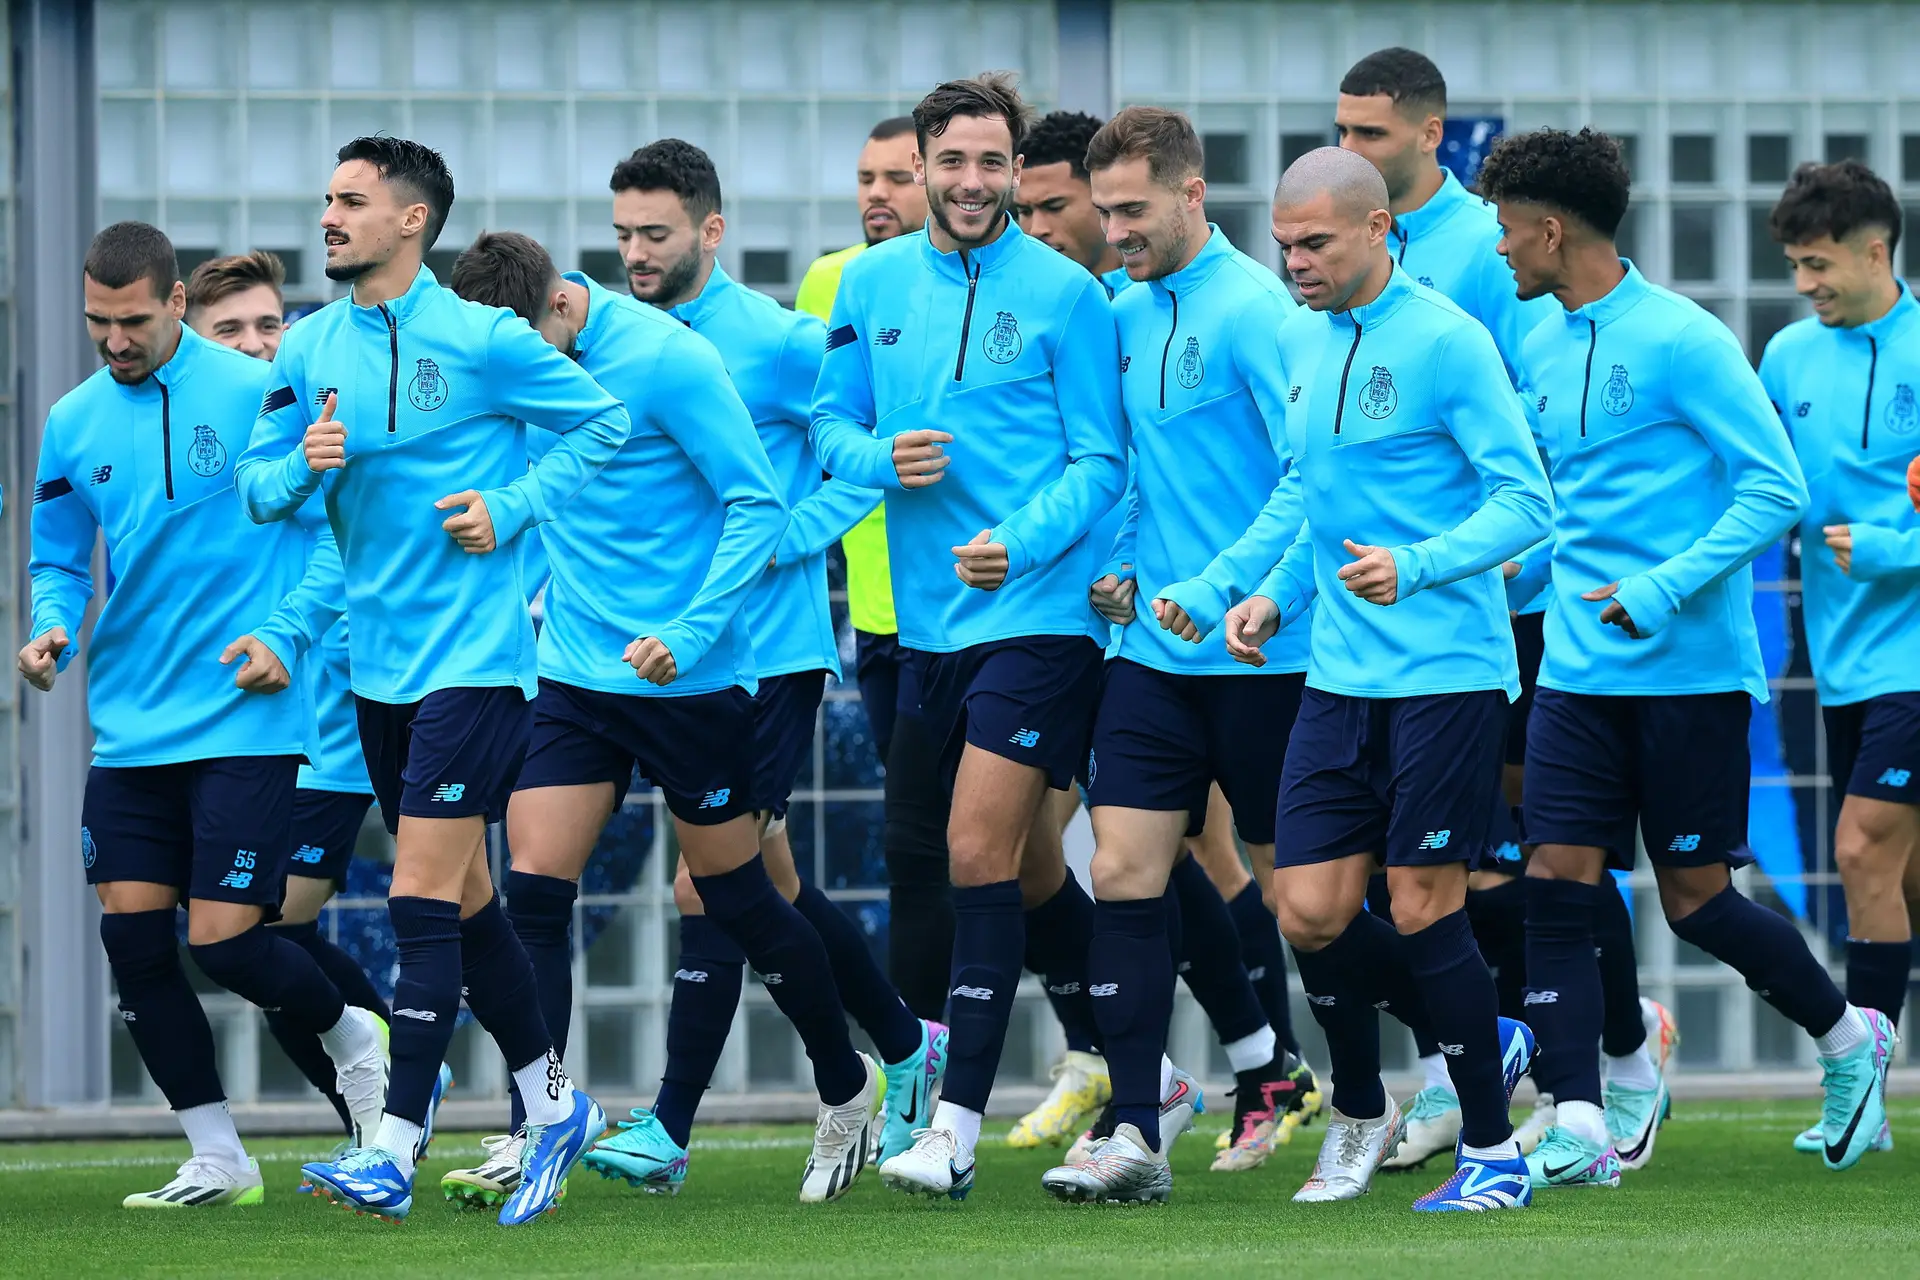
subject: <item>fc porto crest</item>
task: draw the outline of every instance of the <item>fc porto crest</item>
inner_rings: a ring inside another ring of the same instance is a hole
[[[408,385],[409,402],[417,409],[427,413],[436,410],[445,403],[449,393],[447,383],[433,360],[422,358],[417,361],[417,371]]]
[[[94,866],[97,859],[97,849],[89,828],[83,826],[81,832],[81,855],[84,868],[90,869]]]
[[[1613,364],[1607,381],[1602,390],[1601,405],[1604,411],[1611,416],[1619,417],[1627,413],[1633,406],[1635,396],[1624,364]]]
[[[1390,373],[1386,366],[1372,366],[1369,378],[1360,390],[1358,397],[1358,407],[1364,415],[1371,419],[1384,419],[1395,411],[1398,401],[1397,392]]]
[[[1198,386],[1204,377],[1204,365],[1201,355],[1197,336],[1189,336],[1182,354],[1176,365],[1176,379],[1183,388],[1192,389]]]
[[[1914,390],[1910,384],[1900,383],[1896,387],[1894,395],[1885,412],[1885,424],[1890,431],[1900,435],[1911,434],[1920,424],[1920,405],[1917,405]]]
[[[1023,341],[1020,335],[1015,317],[1008,311],[998,311],[993,326],[983,335],[982,344],[984,352],[989,360],[997,364],[1007,364],[1017,358],[1023,349]]]
[[[189,447],[187,460],[190,468],[198,475],[208,478],[216,475],[226,466],[227,452],[209,424],[194,426],[194,438]]]

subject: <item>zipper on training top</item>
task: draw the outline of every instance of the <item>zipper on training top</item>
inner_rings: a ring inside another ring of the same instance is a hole
[[[969,263],[966,251],[960,250],[960,257],[968,282],[967,298],[956,361],[954,381],[962,381],[965,357],[969,338],[971,315],[973,311],[979,271],[978,263]]]
[[[1349,375],[1362,335],[1362,327],[1357,318],[1354,322],[1355,335],[1346,358],[1340,382],[1334,427],[1334,435],[1340,435]]]
[[[1581,438],[1585,438],[1587,433],[1586,427],[1587,411],[1593,362],[1597,341],[1597,323],[1589,316],[1590,340],[1586,363],[1579,422]]]
[[[155,382],[159,389],[162,406],[162,425],[165,489],[167,500],[172,501],[175,496],[171,459],[170,416],[170,399],[168,386],[156,377]]]
[[[1178,306],[1177,295],[1169,288],[1168,295],[1172,304],[1172,324],[1163,351],[1159,387],[1159,408],[1166,409],[1165,385],[1167,362],[1173,340],[1177,334],[1178,322]]]
[[[380,304],[379,309],[389,330],[390,350],[389,414],[389,434],[397,433],[397,397],[399,361],[396,323],[392,314],[385,304]]]
[[[1863,407],[1863,417],[1861,437],[1861,449],[1868,449],[1872,401],[1877,368],[1877,340],[1869,334],[1868,338],[1870,349],[1870,364],[1865,403]]]
[[[1396,228],[1398,234],[1401,242],[1399,253],[1396,260],[1397,263],[1403,265],[1410,238],[1403,230]]]

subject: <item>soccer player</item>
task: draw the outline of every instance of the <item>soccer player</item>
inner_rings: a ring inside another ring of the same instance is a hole
[[[1308,308],[1281,332],[1282,354],[1289,377],[1287,431],[1304,483],[1306,525],[1261,588],[1226,615],[1228,650],[1257,666],[1258,644],[1313,603],[1310,668],[1282,773],[1274,889],[1280,920],[1330,1048],[1334,1110],[1314,1173],[1295,1200],[1338,1200],[1362,1195],[1403,1126],[1379,1079],[1377,993],[1422,1006],[1445,1053],[1464,1117],[1455,1172],[1414,1206],[1430,1212],[1514,1208],[1530,1203],[1529,1179],[1506,1116],[1510,1092],[1533,1052],[1527,1027],[1498,1016],[1494,982],[1475,945],[1464,907],[1469,861],[1482,846],[1495,810],[1507,705],[1519,689],[1500,566],[1547,536],[1551,521],[1542,466],[1491,339],[1465,312],[1397,267],[1390,252],[1386,185],[1376,169],[1351,152],[1321,147],[1290,165],[1275,196],[1273,233]],[[1374,864],[1385,862],[1394,925],[1363,909]],[[1256,544],[1287,524],[1279,492],[1242,542]]]
[[[975,1148],[1031,931],[1051,952],[1032,967],[1051,974],[1085,961],[1093,908],[1054,853],[1045,871],[1062,886],[1024,919],[1021,883],[1041,878],[1021,861],[1048,787],[1065,788],[1084,755],[1105,627],[1086,602],[1097,554],[1084,535],[1123,492],[1124,440],[1119,419],[1117,342],[1106,292],[1084,270],[1022,234],[1008,215],[1030,114],[1007,76],[993,74],[939,85],[915,109],[918,172],[931,208],[927,233],[873,248],[849,265],[833,313],[813,416],[814,446],[827,472],[858,485],[885,488],[903,645],[909,646],[924,719],[944,748],[941,770],[953,787],[948,833],[956,914],[949,1063],[941,1102],[911,1149],[882,1164],[882,1181],[898,1189],[962,1199],[973,1185]],[[1054,908],[1077,892],[1077,906]]]
[[[1438,66],[1418,51],[1395,47],[1373,52],[1352,65],[1339,86],[1335,120],[1341,146],[1365,157],[1382,172],[1394,221],[1388,243],[1398,265],[1424,285],[1437,289],[1488,329],[1515,386],[1524,386],[1519,347],[1529,331],[1554,313],[1548,299],[1519,297],[1495,248],[1500,233],[1493,210],[1438,162],[1447,108],[1447,86]],[[1496,833],[1470,876],[1467,904],[1478,944],[1495,974],[1505,1015],[1522,1016],[1525,981],[1525,900],[1520,879],[1525,847],[1505,805],[1495,813]],[[1662,1069],[1676,1037],[1671,1016],[1661,1005],[1640,999],[1632,922],[1623,896],[1602,902],[1596,928],[1605,980],[1606,1048],[1614,1057],[1639,1059],[1654,1050],[1654,1071]],[[1505,803],[1517,813],[1523,797],[1526,730],[1541,658],[1542,627],[1548,594],[1535,576],[1514,578],[1510,569],[1509,595],[1522,692],[1509,708],[1502,787]],[[1408,1169],[1454,1147],[1460,1129],[1460,1108],[1437,1043],[1415,1033],[1426,1085],[1407,1103],[1408,1138],[1385,1167]],[[1531,1150],[1553,1121],[1553,1099],[1542,1090],[1533,1113],[1517,1131],[1523,1151]]]
[[[317,754],[305,688],[289,689],[301,654],[294,596],[301,581],[301,535],[291,527],[255,528],[233,500],[235,468],[269,377],[269,366],[208,341],[181,323],[187,298],[170,240],[145,222],[120,222],[95,236],[84,263],[84,312],[104,367],[55,403],[42,434],[31,520],[32,638],[18,654],[20,673],[45,692],[74,655],[92,585],[95,538],[104,532],[113,578],[90,641],[88,700],[95,750],[83,797],[80,855],[103,910],[100,932],[132,1043],[190,1139],[192,1154],[166,1186],[125,1199],[129,1209],[258,1204],[265,1193],[258,1165],[245,1153],[226,1106],[210,1025],[179,961],[175,909],[187,907],[189,951],[205,976],[316,1039],[335,1068],[334,1084],[356,1129],[376,1125],[389,1073],[374,1014],[348,1004],[311,953],[264,924],[276,914],[289,855],[300,758]]]
[[[918,696],[897,634],[884,506],[878,506],[842,537],[848,608],[856,643],[856,677],[878,757],[884,766],[884,844],[889,896],[889,971],[908,1007],[923,1020],[943,1017],[954,926],[945,837],[947,802],[938,767],[940,744],[917,716]],[[815,260],[801,280],[795,308],[828,321],[845,265],[869,247],[923,229],[928,201],[914,174],[915,138],[912,117],[899,116],[876,123],[858,158],[856,180],[865,240]]]
[[[1770,215],[1770,231],[1783,247],[1798,290],[1816,310],[1771,338],[1759,367],[1761,380],[1794,445],[1811,497],[1800,525],[1802,597],[1812,661],[1826,729],[1828,765],[1833,784],[1843,795],[1833,849],[1849,911],[1845,995],[1855,1006],[1879,1010],[1897,1029],[1911,971],[1912,907],[1902,886],[1920,874],[1920,524],[1903,482],[1920,446],[1914,434],[1920,427],[1920,306],[1894,272],[1893,258],[1902,230],[1902,211],[1886,182],[1858,161],[1803,165]],[[1796,1138],[1795,1149],[1818,1153],[1825,1143],[1818,1124]],[[1889,1148],[1892,1135],[1883,1127],[1871,1149]]]
[[[1284,438],[1285,379],[1274,334],[1295,306],[1274,275],[1240,253],[1205,218],[1202,144],[1186,116],[1159,108],[1130,106],[1095,133],[1085,152],[1093,205],[1128,275],[1148,283],[1119,295],[1115,308],[1123,355],[1122,396],[1135,461],[1126,517],[1094,596],[1111,611],[1122,575],[1154,594],[1199,573],[1255,519],[1285,474],[1292,522],[1300,524],[1298,484]],[[1087,970],[1114,1088],[1114,1130],[1085,1162],[1048,1171],[1042,1184],[1058,1198],[1102,1202],[1166,1200],[1172,1185],[1167,1148],[1180,1131],[1198,1086],[1165,1058],[1176,954],[1169,939],[1169,876],[1206,814],[1209,788],[1216,776],[1244,818],[1239,826],[1254,858],[1272,858],[1272,818],[1286,738],[1303,682],[1296,673],[1244,672],[1222,648],[1202,649],[1152,623],[1123,626],[1118,654],[1105,673],[1088,766],[1097,921]],[[1296,1090],[1297,1063],[1280,1048],[1232,951],[1248,1035],[1225,1046],[1236,1075],[1236,1135],[1262,1110],[1271,1126],[1275,1103]]]
[[[1617,1184],[1620,1148],[1650,1147],[1665,1097],[1652,1080],[1633,1081],[1638,1105],[1609,1106],[1631,1129],[1603,1117],[1597,1053],[1601,1017],[1593,922],[1607,869],[1632,865],[1636,823],[1654,867],[1663,911],[1676,935],[1737,969],[1758,994],[1814,1037],[1825,1074],[1824,1148],[1830,1167],[1847,1168],[1879,1137],[1885,1116],[1881,1081],[1896,1036],[1885,1014],[1849,1005],[1791,922],[1740,895],[1728,869],[1746,859],[1751,699],[1769,696],[1752,610],[1751,560],[1799,520],[1809,501],[1791,446],[1733,335],[1699,305],[1650,283],[1618,255],[1613,236],[1629,202],[1629,176],[1613,138],[1584,128],[1578,134],[1549,129],[1502,140],[1489,156],[1480,181],[1498,208],[1505,254],[1523,297],[1554,296],[1564,314],[1532,332],[1524,346],[1536,436],[1549,459],[1556,505],[1545,657],[1529,732],[1528,833],[1538,844],[1527,870],[1529,1003],[1545,1048],[1537,1079],[1556,1098],[1557,1122],[1527,1160],[1535,1187]]]
[[[569,1080],[540,1012],[532,969],[492,886],[484,847],[486,822],[502,817],[533,726],[534,639],[515,538],[550,517],[610,460],[629,435],[627,410],[511,313],[462,303],[422,265],[454,202],[453,180],[440,154],[416,142],[381,136],[355,139],[340,149],[321,218],[328,278],[351,283],[351,293],[304,319],[284,338],[236,485],[248,513],[259,522],[289,519],[320,490],[343,564],[330,601],[350,613],[349,651],[358,727],[372,785],[397,849],[389,905],[399,955],[392,1034],[393,1076],[379,1129],[338,1161],[312,1163],[302,1170],[329,1199],[394,1220],[409,1212],[418,1150],[461,998],[501,1048],[529,1110],[521,1184],[499,1211],[503,1226],[525,1222],[553,1205],[567,1171],[605,1124],[601,1109]],[[525,423],[552,431],[559,440],[530,468]]]
[[[319,911],[343,884],[372,796],[358,737],[349,682],[345,622],[329,627],[294,675],[305,688],[319,731],[318,761],[301,765],[293,804],[292,849],[278,920],[270,926],[306,949],[351,1005],[371,1011],[385,1024],[392,1018],[388,1007],[356,960],[318,931]],[[276,254],[264,250],[202,262],[186,283],[186,321],[199,335],[267,362],[273,360],[282,336],[284,266]],[[282,1010],[266,1011],[267,1026],[289,1058],[334,1107],[344,1126],[347,1147],[354,1145],[354,1119],[336,1085],[333,1063],[316,1036],[304,1031]],[[297,515],[312,554],[337,555],[322,501],[310,499]]]
[[[1092,198],[1085,158],[1087,147],[1104,122],[1084,112],[1055,111],[1040,118],[1024,143],[1022,170],[1013,211],[1022,231],[1073,259],[1101,280],[1111,299],[1132,282],[1116,249],[1108,242]]]

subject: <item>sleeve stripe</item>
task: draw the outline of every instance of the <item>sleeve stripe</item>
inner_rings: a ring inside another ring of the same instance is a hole
[[[282,385],[269,391],[263,401],[260,413],[263,417],[295,403],[297,397],[290,385]]]
[[[37,483],[35,487],[33,499],[36,504],[64,496],[72,492],[72,484],[65,477],[58,477],[53,479]]]
[[[849,344],[855,341],[857,336],[854,327],[850,324],[844,324],[828,333],[826,340],[825,349],[829,353],[838,348]]]

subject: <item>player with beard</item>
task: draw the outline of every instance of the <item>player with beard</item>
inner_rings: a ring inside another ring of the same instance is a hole
[[[1083,758],[1106,626],[1086,603],[1097,555],[1085,535],[1124,490],[1124,432],[1118,415],[1118,346],[1106,291],[1082,269],[1024,235],[1008,216],[1030,115],[1008,76],[991,74],[940,85],[916,107],[917,173],[928,191],[930,218],[925,234],[878,246],[850,264],[834,308],[812,420],[816,452],[831,475],[886,491],[897,605],[927,728],[942,745],[941,774],[953,787],[947,834],[957,920],[952,957],[950,1057],[943,1098],[912,1149],[882,1164],[882,1182],[901,1190],[960,1199],[971,1189],[981,1119],[997,1069],[1029,934],[1049,950],[1034,967],[1054,975],[1078,970],[1082,989],[1093,907],[1057,855],[1028,842],[1049,785],[1065,788]],[[1060,886],[1026,918],[1021,889],[1048,880]],[[1023,867],[1023,850],[1050,864]]]

